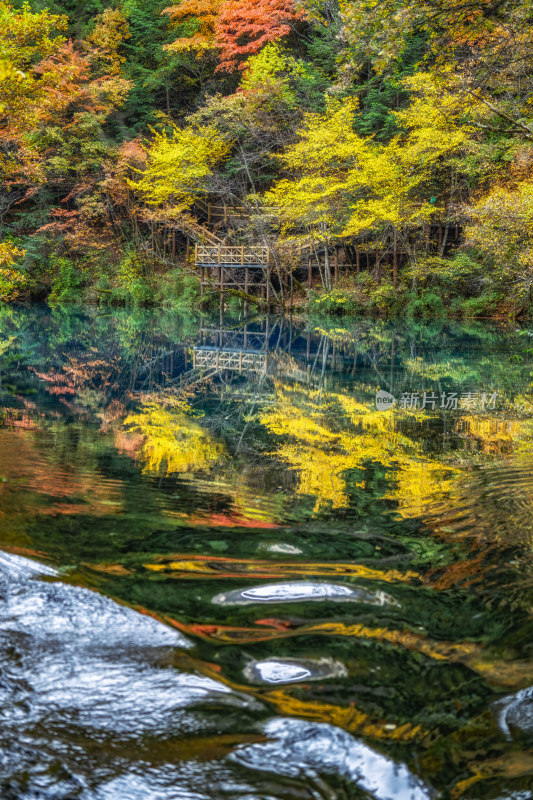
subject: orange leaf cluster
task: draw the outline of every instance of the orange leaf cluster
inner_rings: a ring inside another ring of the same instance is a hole
[[[172,22],[176,25],[192,21],[197,26],[197,30],[190,36],[181,37],[166,47],[170,50],[178,52],[183,51],[191,51],[196,52],[198,56],[215,46],[215,29],[217,24],[219,12],[222,4],[222,0],[184,0],[178,5],[167,7],[162,13],[170,16]]]
[[[257,53],[267,44],[289,34],[291,30],[291,24],[303,18],[303,12],[297,9],[294,0],[234,0],[227,0],[222,5],[216,27],[215,36],[216,45],[220,50],[220,63],[217,69],[221,71],[232,72],[236,69],[245,69],[245,61],[248,57]]]
[[[199,56],[207,50],[219,49],[219,61],[218,71],[232,72],[236,69],[244,69],[244,62],[248,57],[257,53],[267,44],[289,34],[291,30],[291,24],[304,18],[304,12],[296,7],[294,0],[184,0],[178,5],[172,6],[164,10],[175,24],[190,22],[197,25],[197,29],[191,36],[182,36],[167,47],[172,51],[195,51]]]

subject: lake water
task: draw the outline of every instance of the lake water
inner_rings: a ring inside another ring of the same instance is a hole
[[[432,797],[525,800],[533,797],[533,557],[533,332],[514,325],[287,319],[190,318],[158,311],[112,311],[1,307],[0,314],[0,797],[4,800],[369,800],[424,800]]]

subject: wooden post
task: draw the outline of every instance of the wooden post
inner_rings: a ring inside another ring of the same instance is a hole
[[[228,218],[228,211],[227,206],[228,205],[224,204],[224,223],[227,224]]]
[[[249,268],[247,265],[245,268],[245,293],[248,294],[249,274]]]
[[[310,256],[308,259],[308,286],[311,287],[312,285],[312,264]]]
[[[205,294],[204,293],[205,275],[205,269],[202,265],[201,270],[201,295]]]
[[[211,205],[212,204],[208,203],[208,224],[212,223],[211,222]]]

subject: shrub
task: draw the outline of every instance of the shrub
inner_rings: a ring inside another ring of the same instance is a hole
[[[437,294],[433,292],[424,292],[419,295],[411,293],[409,301],[406,308],[406,315],[410,318],[414,318],[419,317],[425,319],[446,316],[446,310],[442,298]]]
[[[384,281],[372,289],[369,296],[370,306],[381,312],[392,312],[398,309],[400,302],[401,294],[401,290],[394,286],[392,282]]]
[[[168,272],[160,278],[156,292],[155,301],[164,306],[172,309],[184,311],[191,310],[196,310],[214,305],[218,300],[218,294],[207,288],[202,296],[200,280],[195,275],[189,274],[178,268]]]
[[[331,290],[319,293],[311,292],[308,304],[308,309],[311,313],[338,314],[350,314],[355,313],[360,310],[360,305],[356,297],[353,293],[345,291],[339,288],[335,288]]]
[[[85,281],[85,277],[83,271],[76,263],[69,259],[52,255],[49,260],[50,271],[52,275],[52,288],[48,300],[51,305],[65,305],[79,303],[82,298],[83,289]]]
[[[493,315],[497,310],[503,299],[503,295],[493,291],[494,292],[484,293],[477,297],[470,298],[465,300],[459,301],[457,309],[462,316],[470,318],[475,317],[487,317]]]
[[[466,296],[479,293],[486,281],[485,268],[468,254],[461,251],[452,258],[444,258],[437,256],[430,256],[420,259],[415,263],[404,270],[403,276],[420,290],[439,290],[438,294],[453,295],[462,294]]]
[[[134,251],[128,251],[120,263],[116,273],[115,286],[108,298],[114,303],[123,303],[127,305],[140,306],[150,304],[154,299],[152,290],[144,275],[143,262],[139,255]]]

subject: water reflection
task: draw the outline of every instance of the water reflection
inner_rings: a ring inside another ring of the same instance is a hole
[[[395,764],[332,726],[307,724],[304,731],[283,718],[252,724],[251,714],[260,720],[266,711],[259,701],[202,675],[182,673],[167,664],[172,648],[191,646],[177,632],[83,588],[38,580],[40,573],[51,575],[51,571],[20,557],[0,555],[0,589],[3,599],[0,615],[0,665],[3,675],[1,691],[3,797],[104,798],[110,799],[256,797],[266,783],[271,797],[315,797],[305,789],[310,775],[331,793],[331,775],[338,781],[347,778],[373,791],[376,798],[403,797],[429,797],[429,790],[401,764]],[[249,776],[249,770],[269,773],[267,778]]]
[[[273,658],[262,661],[250,662],[243,671],[246,678],[253,683],[280,684],[314,680],[321,680],[334,677],[347,675],[347,671],[343,664],[329,659],[303,659],[297,660],[288,658],[282,659]]]
[[[41,795],[55,798],[198,797],[204,798],[429,797],[432,785],[446,797],[516,797],[530,788],[530,688],[533,684],[531,600],[532,471],[532,355],[516,331],[481,325],[423,327],[366,321],[304,323],[292,320],[205,321],[143,312],[58,312],[0,308],[0,333],[9,343],[0,360],[0,540],[5,549],[1,646],[6,733],[3,794],[10,800]],[[401,397],[457,396],[459,404],[402,404]],[[392,411],[376,407],[379,390],[398,398]],[[42,579],[35,579],[34,559],[48,564]],[[496,391],[496,404],[472,402]]]
[[[378,800],[426,800],[434,796],[432,791],[419,780],[403,765],[381,756],[363,744],[355,742],[353,738],[344,732],[323,724],[311,724],[295,720],[274,720],[265,725],[265,734],[274,741],[243,747],[232,756],[235,760],[257,770],[271,771],[273,763],[277,772],[293,777],[312,778],[314,772],[339,773]]]
[[[265,584],[255,587],[218,594],[213,599],[213,603],[223,605],[240,605],[254,603],[284,603],[333,599],[337,601],[351,601],[365,604],[381,606],[393,604],[400,605],[394,598],[381,591],[372,591],[350,587],[345,585],[325,583],[326,582],[315,583],[302,581],[277,584]]]
[[[505,735],[510,739],[526,735],[530,737],[533,736],[533,686],[518,692],[514,695],[504,698],[493,705],[493,709],[497,716],[499,726]]]

